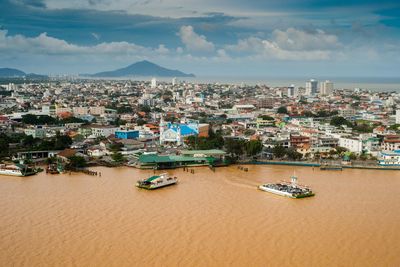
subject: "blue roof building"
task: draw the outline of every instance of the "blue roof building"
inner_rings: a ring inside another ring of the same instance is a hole
[[[115,137],[119,139],[137,139],[139,136],[139,131],[137,130],[119,130],[115,132]]]

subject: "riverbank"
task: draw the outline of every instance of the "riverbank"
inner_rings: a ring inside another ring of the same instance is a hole
[[[309,162],[287,161],[275,161],[270,160],[266,161],[244,161],[237,164],[246,165],[278,165],[293,166],[312,167],[316,167],[320,168],[321,166],[325,166],[324,164],[317,162]],[[350,165],[344,164],[340,164],[342,165],[334,165],[340,167],[344,169],[358,169],[379,170],[400,170],[400,167],[393,167],[385,166],[373,165],[349,164]]]

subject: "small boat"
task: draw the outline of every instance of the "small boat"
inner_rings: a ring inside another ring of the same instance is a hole
[[[170,177],[167,173],[163,173],[159,175],[152,176],[146,179],[137,181],[136,186],[140,188],[151,190],[171,185],[176,184],[178,181],[177,177]]]
[[[46,173],[55,174],[60,174],[64,172],[64,168],[63,165],[59,162],[57,163],[53,163],[49,164],[47,168],[46,169]]]
[[[294,174],[291,178],[291,183],[285,182],[266,184],[261,185],[258,187],[260,190],[275,194],[292,198],[302,198],[314,196],[315,194],[311,189],[306,186],[298,185],[297,182],[297,178]]]
[[[8,165],[4,164],[0,164],[0,175],[18,176],[21,177],[26,176],[33,175],[37,173],[37,171],[36,169],[23,164],[12,164]]]

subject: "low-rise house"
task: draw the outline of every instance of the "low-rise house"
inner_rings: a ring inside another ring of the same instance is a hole
[[[92,157],[101,157],[107,155],[107,151],[104,147],[97,145],[99,146],[93,146],[88,148],[87,150],[87,154]]]
[[[140,131],[136,130],[135,130],[122,129],[115,131],[115,138],[122,139],[135,139],[139,138],[139,132]]]
[[[95,138],[100,137],[107,137],[111,135],[114,135],[117,130],[119,130],[119,127],[114,126],[110,125],[92,125],[91,128],[92,130],[92,134]]]
[[[390,151],[399,150],[400,148],[400,136],[398,135],[386,135],[383,140],[381,147],[381,150],[386,151]]]
[[[35,126],[37,127],[31,127],[24,129],[24,133],[33,137],[34,138],[44,138],[46,137],[46,133],[45,129],[40,126]]]

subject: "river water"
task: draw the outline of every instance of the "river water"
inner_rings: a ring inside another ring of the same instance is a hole
[[[181,180],[178,185],[152,191],[134,188],[136,179],[149,177],[153,172],[127,168],[93,168],[102,173],[101,177],[78,174],[48,175],[44,173],[34,176],[22,178],[0,176],[0,266],[400,266],[400,172],[359,170],[327,171],[304,167],[268,166],[249,166],[249,172],[240,171],[236,166],[216,169],[215,173],[207,168],[195,168],[195,175],[180,169],[169,172]],[[290,199],[257,190],[256,186],[263,182],[273,182],[288,178],[295,171],[300,183],[306,184],[316,191],[316,197],[304,199]]]

